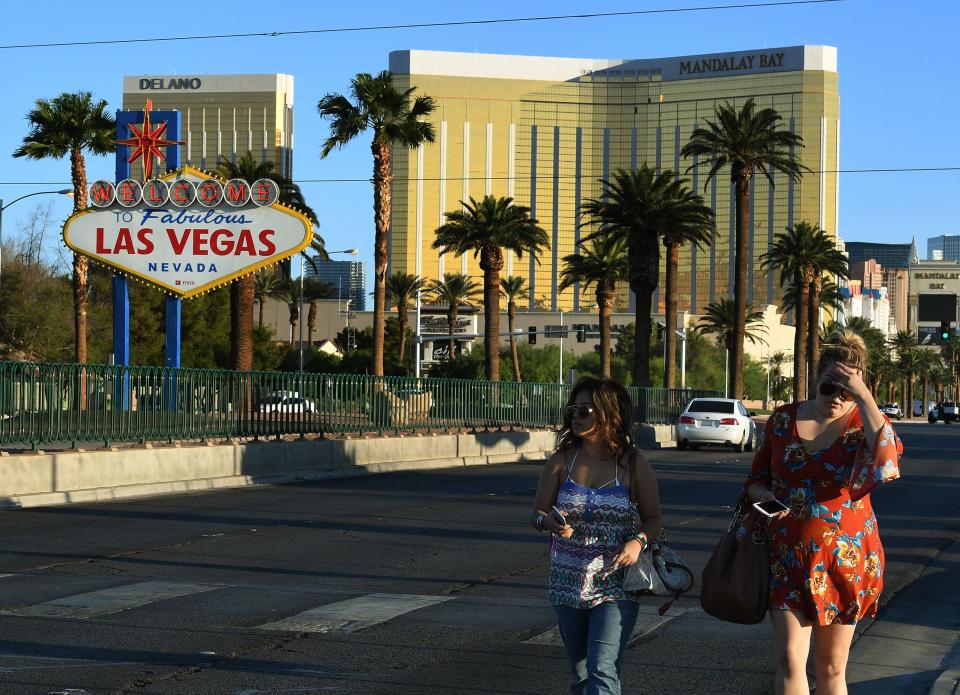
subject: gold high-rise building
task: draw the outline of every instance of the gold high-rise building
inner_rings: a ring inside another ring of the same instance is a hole
[[[188,75],[147,75],[127,76],[123,78],[123,111],[143,111],[147,99],[151,99],[154,110],[178,110],[181,118],[181,162],[203,170],[216,170],[221,157],[234,161],[245,152],[251,152],[257,162],[273,162],[275,172],[288,178],[292,176],[293,120],[293,76],[282,74],[211,75],[192,74]],[[137,179],[143,175],[138,162],[133,165],[131,174]]]
[[[438,279],[444,271],[482,275],[475,258],[440,257],[432,247],[435,229],[444,222],[444,212],[457,209],[466,197],[509,196],[529,207],[551,239],[551,248],[536,259],[507,257],[504,273],[528,278],[530,307],[567,311],[593,308],[594,297],[557,289],[564,256],[576,252],[580,204],[601,194],[600,182],[618,170],[643,165],[679,172],[716,212],[717,232],[713,245],[702,249],[682,248],[680,264],[680,309],[700,314],[707,304],[732,292],[734,217],[732,186],[727,167],[707,184],[709,162],[685,160],[679,153],[694,129],[714,118],[715,107],[727,101],[738,107],[751,96],[760,107],[774,107],[783,118],[782,126],[801,135],[806,146],[798,153],[801,163],[812,170],[796,185],[777,172],[772,188],[763,172],[756,172],[752,183],[750,297],[758,305],[778,302],[782,292],[774,276],[763,269],[759,260],[777,234],[800,220],[816,223],[833,235],[837,233],[839,146],[839,104],[836,48],[824,46],[800,46],[670,58],[635,60],[601,60],[399,50],[390,54],[390,68],[401,88],[411,87],[435,99],[436,142],[415,150],[395,149],[390,269]],[[625,288],[619,293],[620,308],[633,308],[633,297]],[[662,295],[658,291],[652,310],[662,312]]]

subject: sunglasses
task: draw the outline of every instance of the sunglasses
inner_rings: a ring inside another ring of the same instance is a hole
[[[565,407],[565,412],[568,418],[572,418],[573,417],[584,418],[593,413],[594,413],[594,407],[586,404],[577,404],[573,405],[569,405]]]
[[[839,398],[843,401],[848,401],[852,399],[851,395],[839,385],[833,382],[825,381],[820,384],[818,388],[819,393],[825,396],[833,396],[839,393]]]

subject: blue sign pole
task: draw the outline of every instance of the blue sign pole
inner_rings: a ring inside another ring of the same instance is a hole
[[[113,278],[114,320],[113,340],[115,365],[129,366],[129,279],[116,273]],[[181,298],[168,297],[166,303],[166,335],[165,366],[180,368],[180,315]],[[155,123],[166,122],[168,139],[179,140],[181,119],[179,111],[150,111],[150,118]],[[117,141],[127,138],[130,124],[144,123],[144,111],[116,111]],[[116,148],[116,166],[115,171],[117,183],[130,177],[129,146],[118,144]],[[165,160],[167,173],[180,168],[180,144],[166,146]],[[118,397],[114,401],[125,410],[129,410],[129,375],[125,369],[122,384],[118,384]],[[176,383],[171,385],[172,400],[167,399],[168,407],[176,409]]]

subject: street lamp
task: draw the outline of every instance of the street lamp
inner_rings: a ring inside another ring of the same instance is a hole
[[[304,366],[303,343],[303,316],[304,294],[304,282],[306,257],[301,253],[301,267],[299,297],[299,312],[300,316],[299,321],[299,370],[301,381]],[[334,251],[326,251],[326,255],[342,254],[354,256],[358,255],[358,251],[355,247],[350,249]]]
[[[2,272],[2,245],[3,241],[2,232],[2,215],[4,210],[19,201],[36,195],[55,194],[73,196],[73,189],[63,189],[52,191],[39,191],[26,194],[15,199],[4,205],[2,198],[0,198],[0,272]]]

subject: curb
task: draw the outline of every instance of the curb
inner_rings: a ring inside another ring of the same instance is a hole
[[[947,545],[914,582],[902,589],[881,609],[879,619],[858,630],[851,649],[847,672],[850,695],[883,695],[908,692],[932,695],[956,695],[960,678],[960,600],[955,591],[956,577],[952,567],[956,557],[960,556],[960,539],[955,539]],[[929,601],[931,595],[943,597],[939,603]]]

